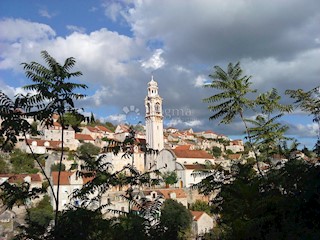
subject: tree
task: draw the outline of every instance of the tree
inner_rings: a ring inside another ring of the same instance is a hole
[[[161,174],[161,175],[164,181],[167,186],[172,185],[178,182],[178,177],[176,172],[174,171],[168,171]]]
[[[105,122],[105,125],[109,130],[113,131],[116,129],[116,125],[115,127],[111,122]]]
[[[267,178],[260,178],[254,172],[251,165],[246,165],[238,164],[233,170],[233,175],[234,180],[228,184],[224,184],[213,203],[221,217],[218,222],[220,230],[224,233],[222,239],[316,239],[319,234],[319,222],[318,224],[319,211],[315,211],[319,206],[319,194],[317,190],[320,183],[315,180],[319,177],[320,170],[319,166],[312,165],[298,160],[293,160],[287,162],[283,168],[270,170],[267,174]]]
[[[6,95],[0,91],[0,115],[3,120],[1,124],[0,135],[4,136],[4,140],[2,143],[2,149],[11,150],[17,141],[17,136],[21,134],[26,138],[26,134],[32,132],[32,127],[26,119],[31,117],[48,127],[53,124],[52,118],[53,114],[58,114],[61,121],[62,130],[61,139],[62,145],[61,150],[60,165],[62,161],[64,150],[64,132],[65,126],[63,117],[66,112],[71,113],[78,112],[74,105],[74,101],[82,98],[86,95],[74,92],[75,89],[86,89],[87,85],[69,82],[68,80],[82,75],[81,71],[70,72],[76,62],[73,57],[67,58],[63,64],[59,64],[53,57],[49,55],[47,51],[42,51],[41,55],[45,61],[47,67],[36,62],[26,63],[22,63],[27,78],[29,78],[34,83],[23,87],[25,89],[31,91],[36,94],[18,94],[13,101]],[[60,175],[60,170],[58,176],[58,188],[56,194],[53,190],[53,188],[37,156],[32,152],[32,148],[28,145],[33,157],[36,161],[49,184],[56,205],[55,220],[55,229],[58,229],[58,224]]]
[[[111,223],[112,225],[112,220],[103,219],[101,213],[98,211],[94,211],[84,208],[80,208],[72,208],[68,210],[63,211],[59,219],[60,224],[59,231],[55,235],[55,240],[72,239],[102,240],[109,239],[117,239],[113,237],[112,228]]]
[[[83,115],[76,112],[67,112],[63,115],[62,119],[65,126],[70,126],[77,132],[81,131],[80,130],[79,127],[84,119],[84,117]],[[61,122],[61,119],[59,119],[59,122]]]
[[[207,108],[215,113],[209,119],[214,120],[220,118],[223,119],[219,122],[227,124],[231,122],[238,114],[243,121],[244,118],[243,113],[247,108],[253,108],[254,102],[247,97],[248,94],[257,91],[251,89],[249,85],[253,84],[249,81],[251,77],[246,76],[242,76],[243,71],[240,67],[240,61],[234,65],[230,62],[226,73],[220,66],[214,66],[215,72],[208,76],[213,79],[211,83],[204,86],[222,91],[208,98],[203,99],[204,102],[209,103],[218,103],[215,105],[211,105]]]
[[[160,225],[164,232],[161,234],[163,234],[161,239],[183,239],[181,235],[189,230],[191,226],[192,220],[192,216],[189,210],[185,208],[182,204],[172,199],[167,199],[163,204],[161,211],[160,224]]]
[[[24,69],[27,77],[35,83],[33,84],[25,86],[24,89],[36,92],[34,95],[29,95],[25,100],[29,107],[26,109],[29,110],[32,108],[37,107],[38,111],[33,115],[48,125],[52,124],[52,114],[58,114],[61,122],[62,130],[61,139],[62,145],[60,161],[60,165],[63,159],[64,145],[64,132],[65,124],[63,118],[66,112],[77,112],[73,101],[83,98],[85,94],[74,93],[74,89],[86,89],[87,85],[69,82],[67,80],[74,77],[78,77],[82,75],[81,71],[71,72],[70,71],[74,66],[76,62],[73,57],[68,58],[65,60],[63,65],[59,63],[46,51],[42,51],[41,55],[48,67],[42,65],[36,62],[26,63],[22,63]],[[58,226],[59,199],[60,177],[60,170],[58,175],[57,192],[55,194],[56,209],[55,216],[55,226]]]
[[[257,105],[260,106],[261,112],[263,115],[267,115],[267,121],[270,120],[271,116],[272,113],[276,110],[281,112],[282,113],[287,112],[291,112],[293,108],[292,105],[284,105],[279,103],[281,99],[281,96],[280,96],[275,88],[271,88],[273,89],[269,91],[261,94],[257,97],[256,102]]]
[[[295,90],[287,90],[286,92],[291,98],[295,99],[295,102],[296,106],[300,107],[301,110],[306,112],[313,116],[313,121],[317,124],[318,128],[317,137],[317,141],[314,148],[315,152],[319,158],[320,156],[319,146],[320,140],[320,86],[317,86],[309,91],[305,91],[301,89]]]
[[[222,151],[220,147],[214,146],[212,148],[212,155],[215,157],[220,157],[222,153]]]
[[[278,147],[281,142],[288,140],[290,140],[290,138],[284,136],[284,135],[288,129],[288,126],[285,126],[278,122],[277,121],[278,118],[282,117],[283,113],[278,115],[271,118],[267,118],[262,115],[258,115],[254,120],[250,119],[246,119],[245,122],[251,123],[251,127],[249,129],[251,133],[251,137],[254,144],[260,153],[258,157],[261,159],[265,160],[269,159],[270,155],[278,152]]]
[[[211,210],[212,209],[208,202],[200,200],[196,200],[195,202],[190,205],[189,209],[195,211],[203,211],[210,215],[212,215]]]
[[[35,163],[34,158],[30,155],[24,152],[19,149],[15,149],[11,154],[10,158],[10,162],[12,166],[12,172],[20,174],[21,173],[37,173],[39,170],[35,168]]]
[[[5,157],[4,155],[0,155],[0,174],[9,173],[10,169],[10,168],[6,160],[5,161]]]
[[[250,83],[251,76],[242,76],[243,72],[240,66],[240,62],[238,62],[234,65],[231,63],[228,64],[227,73],[221,67],[217,66],[214,67],[214,73],[209,75],[210,78],[212,78],[212,82],[208,84],[204,85],[204,87],[211,88],[221,91],[216,94],[202,100],[207,103],[212,103],[215,105],[211,105],[207,108],[214,113],[209,119],[214,120],[222,118],[219,123],[229,124],[234,120],[236,116],[239,116],[244,125],[246,130],[246,134],[251,148],[256,155],[257,155],[253,145],[249,128],[246,123],[244,115],[244,111],[248,109],[254,109],[255,101],[248,98],[248,94],[256,92],[256,90],[250,88],[251,82]],[[261,176],[263,175],[260,170],[258,162],[258,158],[256,156],[257,165],[259,171]]]
[[[80,155],[86,155],[95,156],[99,154],[100,152],[100,148],[91,143],[84,143],[76,150],[78,151]]]
[[[27,227],[22,226],[22,233],[18,234],[18,238],[25,239],[25,238],[30,239],[46,239],[47,230],[51,221],[54,217],[54,214],[53,209],[50,203],[50,199],[48,195],[44,195],[43,199],[35,206],[28,209],[27,210],[27,214],[26,219]]]
[[[61,163],[62,164],[53,164],[51,167],[51,171],[60,171],[58,170],[62,171],[65,171],[66,167],[65,164]]]

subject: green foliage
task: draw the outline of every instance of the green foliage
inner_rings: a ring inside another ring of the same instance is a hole
[[[38,198],[38,195],[44,192],[42,188],[30,188],[30,183],[26,182],[10,184],[7,180],[0,185],[0,198],[2,202],[6,207],[6,208],[11,209],[15,206],[27,205],[28,202],[33,199]]]
[[[283,113],[284,112],[291,112],[293,108],[292,105],[284,105],[279,103],[280,99],[281,101],[281,96],[280,96],[275,88],[271,88],[273,89],[269,91],[261,94],[257,97],[256,102],[257,105],[260,106],[261,112],[262,114],[266,114],[268,117],[267,116],[268,121],[270,119],[270,115],[276,110],[277,110]]]
[[[6,160],[7,156],[6,158],[6,155],[0,155],[0,174],[9,173],[10,171],[10,167],[7,161]]]
[[[84,117],[83,115],[76,112],[67,112],[62,116],[62,120],[65,126],[70,126],[77,132],[81,131],[80,130],[79,127],[84,119]],[[59,118],[60,122],[62,121]]]
[[[235,154],[234,153],[231,149],[228,149],[224,152],[228,155],[231,154]]]
[[[268,159],[270,155],[279,152],[277,147],[281,142],[291,139],[284,136],[289,127],[284,125],[276,121],[284,114],[280,114],[268,119],[262,115],[258,115],[255,120],[250,119],[246,119],[245,121],[251,123],[251,127],[249,129],[251,137],[252,142],[260,154],[259,158],[263,157],[266,159]]]
[[[315,144],[314,151],[317,155],[319,159],[320,155],[320,86],[317,86],[309,91],[305,91],[301,89],[295,90],[287,90],[286,92],[291,98],[295,99],[295,104],[303,111],[304,111],[313,116],[313,120],[317,125],[318,126],[317,135],[318,138],[316,143]]]
[[[302,148],[302,153],[304,153],[307,157],[311,158],[312,157],[312,153],[305,145],[303,149]]]
[[[215,70],[213,74],[208,76],[213,79],[210,84],[204,86],[222,91],[208,98],[203,99],[204,102],[209,103],[218,103],[215,105],[211,105],[207,108],[211,111],[215,113],[209,118],[212,120],[222,118],[221,123],[229,124],[238,114],[242,117],[244,109],[252,108],[255,102],[249,99],[248,99],[247,95],[255,91],[250,88],[251,82],[249,81],[251,77],[246,76],[242,76],[243,71],[240,66],[239,62],[234,65],[230,62],[226,73],[219,65],[214,67]]]
[[[145,219],[135,214],[131,213],[127,214],[129,215],[123,215],[118,218],[116,223],[113,228],[114,234],[114,238],[112,239],[130,239],[141,240],[145,240],[149,239],[145,227]]]
[[[178,177],[176,172],[174,171],[168,171],[161,174],[161,175],[165,183],[169,185],[172,185],[178,182]]]
[[[213,202],[221,218],[219,222],[219,228],[225,234],[220,239],[316,239],[319,234],[319,220],[320,212],[316,210],[320,207],[319,201],[320,197],[319,189],[320,183],[318,180],[320,172],[320,167],[296,160],[290,160],[283,168],[270,170],[265,178],[262,178],[254,172],[250,164],[243,165],[239,164],[234,167],[232,174],[234,180],[227,184],[222,185],[221,190]]]
[[[50,203],[50,199],[48,195],[45,195],[41,201],[36,206],[29,209],[28,210],[29,216],[28,221],[29,219],[29,223],[27,224],[33,224],[41,226],[45,229],[47,228],[51,220],[54,218],[53,209]]]
[[[16,235],[14,239],[29,239],[38,240],[51,239],[46,235],[48,235],[48,231],[49,225],[54,216],[52,207],[50,203],[49,198],[46,194],[43,199],[37,204],[37,206],[27,209],[26,220],[25,218],[26,224],[26,225],[19,226],[20,230],[20,234]]]
[[[18,149],[15,149],[11,154],[10,158],[10,162],[12,166],[12,173],[36,173],[39,171],[35,166],[34,158],[30,155]]]
[[[83,156],[86,155],[95,156],[99,154],[100,152],[100,148],[91,143],[83,143],[77,150],[78,153]]]
[[[57,171],[55,172],[60,171],[65,171],[66,169],[66,168],[65,164],[61,163],[62,164],[56,163],[58,164],[53,164],[51,167],[51,171]]]
[[[39,133],[37,129],[38,125],[36,121],[34,121],[33,123],[32,121],[31,128],[31,134],[32,136],[36,136],[40,134]]]
[[[115,127],[111,122],[105,122],[105,125],[109,130],[113,131],[116,129],[116,125]]]
[[[83,208],[72,208],[74,209],[64,210],[59,218],[59,224],[57,228],[57,233],[54,239],[76,239],[97,240],[101,240],[114,239],[111,230],[110,232],[111,226],[111,221],[109,220],[103,219],[101,213],[97,211],[93,211]]]
[[[211,210],[212,209],[208,202],[200,200],[196,200],[195,202],[190,205],[189,209],[195,211],[202,211],[208,213],[206,214],[212,215]]]
[[[211,152],[212,150],[212,155],[215,157],[220,157],[222,153],[221,148],[216,146],[213,146]]]
[[[188,230],[191,226],[192,220],[192,216],[189,210],[185,208],[182,204],[172,199],[167,199],[163,204],[161,212],[160,223],[160,225],[164,232],[162,234],[162,239],[179,239],[179,233],[182,233]]]

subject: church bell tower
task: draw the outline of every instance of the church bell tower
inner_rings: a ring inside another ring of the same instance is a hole
[[[158,85],[156,81],[155,82],[152,75],[151,81],[148,84],[148,92],[145,100],[146,116],[145,114],[146,128],[146,142],[151,149],[158,150],[162,150],[164,146],[163,131],[163,124],[162,103],[162,99],[158,93]]]

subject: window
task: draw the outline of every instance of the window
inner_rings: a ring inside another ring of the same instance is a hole
[[[156,103],[155,105],[155,109],[156,113],[160,113],[160,103]]]

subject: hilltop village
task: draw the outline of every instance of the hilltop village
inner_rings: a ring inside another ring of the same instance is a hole
[[[164,128],[163,123],[162,100],[160,96],[157,82],[152,78],[147,87],[147,95],[145,99],[145,126],[135,130],[135,144],[131,156],[124,158],[121,152],[117,154],[106,151],[110,144],[116,142],[123,142],[132,133],[129,125],[121,124],[112,129],[102,124],[90,124],[83,122],[77,131],[69,125],[63,130],[58,115],[53,115],[51,124],[48,128],[37,124],[38,135],[18,136],[18,142],[15,147],[26,153],[45,156],[44,168],[53,186],[53,191],[57,191],[59,182],[59,209],[64,210],[69,204],[80,205],[80,201],[69,198],[75,189],[81,189],[84,184],[88,182],[90,178],[82,178],[77,175],[81,161],[75,153],[83,146],[94,146],[99,149],[99,154],[104,154],[104,161],[112,164],[112,171],[120,171],[124,166],[131,164],[141,173],[159,169],[162,174],[176,172],[176,179],[173,184],[164,181],[156,185],[137,189],[136,196],[137,200],[144,198],[152,201],[161,196],[162,199],[174,199],[182,204],[187,208],[198,200],[209,202],[214,196],[206,196],[198,193],[197,189],[193,189],[194,185],[199,183],[207,175],[195,174],[215,166],[220,167],[228,171],[234,161],[252,161],[254,155],[246,149],[242,140],[232,140],[223,134],[208,130],[194,132],[191,128],[183,130],[172,127]],[[121,198],[126,189],[120,187],[111,189],[101,197],[101,204],[109,204],[109,208],[118,211],[129,211],[128,202]],[[0,184],[7,181],[11,183],[26,181],[33,187],[41,187],[45,180],[43,174],[39,173],[31,174],[26,173],[16,174],[0,174]],[[204,212],[193,211],[193,231],[196,236],[200,236],[207,232],[214,227],[216,218]],[[23,219],[15,216],[23,214],[23,209],[13,208],[12,212],[3,208],[0,213],[2,232],[12,232],[16,223],[23,224]],[[54,168],[59,162],[62,145],[62,129],[63,133],[63,146],[65,153],[62,161],[64,168],[58,182],[58,173]],[[147,146],[151,149],[156,150],[156,154],[146,155],[141,146]],[[275,156],[274,160],[280,163],[286,160],[279,156]],[[52,207],[55,208],[54,199],[50,190],[49,192]],[[113,212],[105,211],[103,217],[112,217]],[[264,171],[268,169],[268,164],[262,163],[260,168]],[[303,154],[299,151],[300,157],[305,158]],[[32,123],[33,119],[27,119]]]

